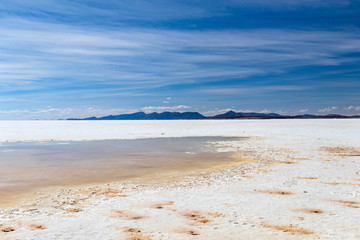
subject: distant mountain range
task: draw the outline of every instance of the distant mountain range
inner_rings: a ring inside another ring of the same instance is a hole
[[[111,115],[97,118],[98,117],[80,118],[70,118],[66,120],[184,120],[207,119],[293,119],[316,118],[360,118],[360,115],[351,116],[347,116],[335,114],[323,115],[310,115],[310,114],[291,116],[286,115],[282,115],[275,113],[267,113],[245,112],[240,112],[228,111],[226,113],[208,117],[204,116],[197,112],[165,112],[159,113],[155,112],[151,113],[138,112],[130,114]]]
[[[137,112],[131,114],[111,115],[98,118],[94,117],[93,117],[81,119],[67,119],[70,120],[167,120],[186,119],[202,119],[206,118],[206,117],[197,112],[169,112],[157,113],[155,112],[147,114],[143,112]]]

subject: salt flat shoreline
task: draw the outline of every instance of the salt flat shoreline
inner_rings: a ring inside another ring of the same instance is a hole
[[[360,120],[356,119],[332,120],[276,120],[172,121],[121,121],[87,122],[58,121],[0,122],[0,142],[13,141],[70,141],[112,139],[126,139],[160,137],[207,136],[227,136],[250,137],[248,141],[227,143],[219,142],[224,151],[235,150],[245,159],[249,160],[234,166],[225,166],[219,169],[215,169],[202,176],[182,176],[181,181],[176,180],[162,183],[116,183],[72,189],[66,188],[60,189],[51,196],[43,196],[15,208],[0,211],[0,239],[182,239],[360,239],[360,142]]]

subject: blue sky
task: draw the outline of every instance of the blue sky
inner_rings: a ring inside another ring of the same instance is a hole
[[[360,114],[360,2],[348,0],[241,0],[206,1],[200,0],[154,0],[150,1],[140,0],[105,1],[93,0],[38,0],[34,1],[14,0],[0,0],[0,119],[56,119],[60,118],[98,116],[143,111],[198,111],[206,115],[221,113],[230,109],[238,111],[276,112],[286,114],[325,114],[338,113],[347,115]]]

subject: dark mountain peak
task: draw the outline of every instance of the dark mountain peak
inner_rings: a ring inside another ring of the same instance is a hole
[[[226,113],[217,115],[212,118],[220,118],[224,119],[231,118],[237,118],[242,117],[242,114],[240,113],[236,113],[235,111],[231,110],[227,112]]]
[[[231,110],[227,112],[222,115],[233,115],[237,113],[232,110]]]

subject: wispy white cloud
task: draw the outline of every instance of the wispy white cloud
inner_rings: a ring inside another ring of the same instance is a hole
[[[190,108],[191,108],[190,106],[180,105],[176,106],[151,106],[143,107],[142,110],[143,111],[147,113],[155,112],[172,111],[177,111],[181,112],[185,111]]]
[[[271,111],[267,109],[263,109],[265,110],[260,111],[260,113],[266,113],[264,114],[271,113]]]
[[[173,99],[171,97],[167,97],[166,100],[165,99],[162,103],[166,104],[171,103],[169,102]]]
[[[302,109],[298,111],[301,113],[305,113],[309,111],[309,109]]]
[[[355,32],[314,31],[310,33],[304,31],[274,30],[248,30],[236,31],[230,30],[208,31],[188,31],[144,29],[138,28],[132,29],[112,30],[74,27],[61,24],[49,24],[20,20],[2,19],[3,24],[0,28],[1,41],[0,46],[0,58],[6,59],[0,71],[0,83],[8,82],[19,83],[33,81],[41,81],[45,86],[50,78],[69,78],[78,82],[99,81],[116,82],[121,81],[129,84],[144,83],[151,87],[157,87],[180,83],[202,82],[214,78],[241,78],[269,73],[276,71],[285,71],[286,68],[307,65],[336,65],[344,61],[335,57],[345,52],[354,51],[360,43]]]
[[[81,108],[63,108],[47,107],[47,108],[31,110],[22,109],[10,110],[0,110],[0,119],[14,119],[18,120],[27,119],[47,119],[52,120],[56,119],[79,118],[84,118],[94,116],[98,117],[110,115],[115,115],[136,112],[136,109],[123,109],[119,108],[109,109],[105,109],[93,107]]]
[[[334,106],[333,107],[329,107],[321,109],[318,110],[318,112],[324,113],[333,111],[338,109],[338,107]]]
[[[222,87],[220,88],[210,87],[202,89],[194,90],[194,92],[208,93],[215,94],[239,94],[250,95],[269,92],[294,91],[300,91],[306,89],[306,87],[302,86],[296,86],[292,85],[292,86],[287,85],[271,86],[267,86],[251,87],[244,85],[243,86],[239,85],[236,88],[232,87]]]
[[[349,107],[344,107],[345,110],[351,110],[360,111],[360,106],[347,106]]]
[[[200,113],[204,115],[205,116],[213,116],[221,114],[223,114],[230,111],[246,113],[254,112],[261,113],[269,113],[273,112],[267,109],[264,109],[259,111],[255,110],[244,109],[226,108],[224,109],[217,109],[209,111],[201,111]],[[281,112],[284,113],[286,112]]]

